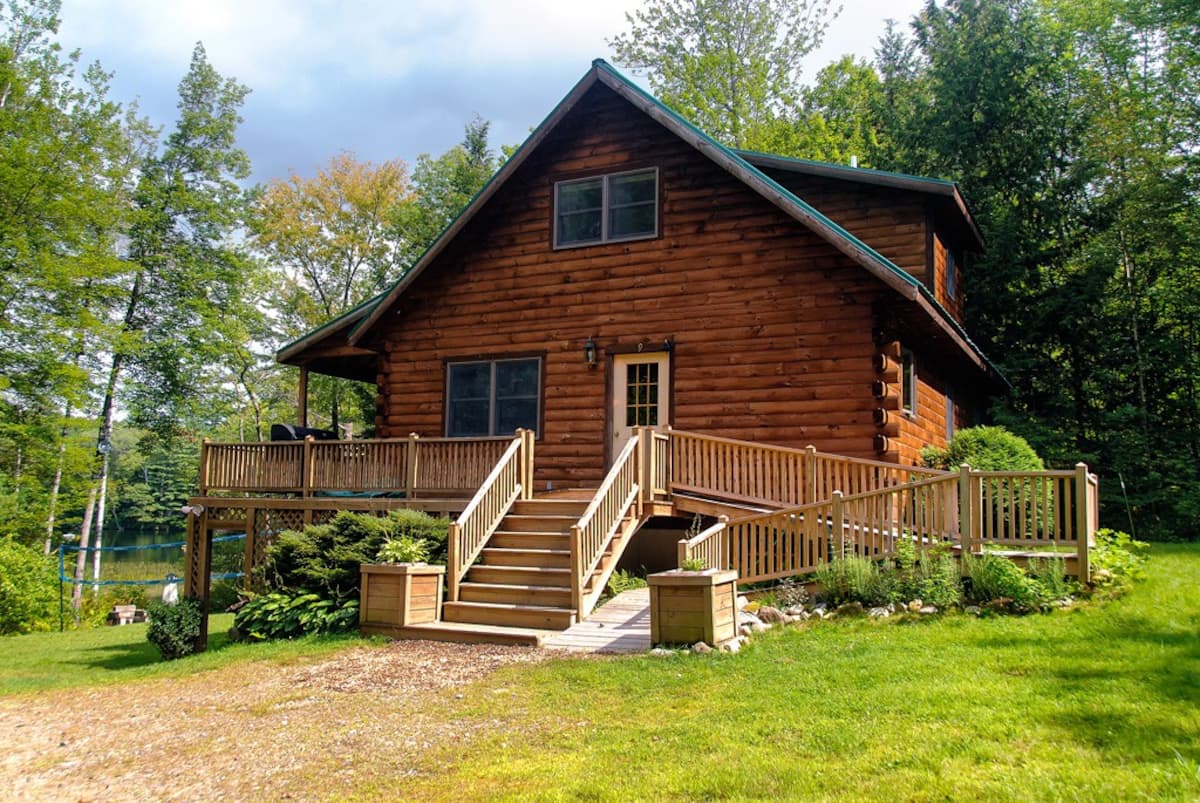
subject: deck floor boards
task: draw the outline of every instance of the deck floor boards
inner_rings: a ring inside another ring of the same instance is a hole
[[[650,625],[649,590],[644,588],[626,591],[594,611],[585,621],[577,623],[566,630],[548,636],[543,643],[544,648],[578,652],[623,653],[643,652],[650,649]]]

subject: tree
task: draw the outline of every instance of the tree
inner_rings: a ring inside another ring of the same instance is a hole
[[[829,22],[841,9],[830,11],[831,0],[650,0],[645,7],[625,16],[630,29],[608,41],[619,64],[647,76],[653,90],[667,104],[725,144],[740,148],[758,148],[773,138],[772,127],[799,99],[799,76],[802,57],[820,45]]]
[[[389,227],[395,208],[410,198],[405,164],[397,160],[378,164],[357,161],[351,153],[338,154],[311,179],[292,174],[287,181],[272,181],[258,199],[254,211],[254,244],[266,260],[282,272],[280,289],[275,307],[284,338],[296,337],[326,322],[376,294],[397,274],[401,247]],[[327,406],[332,428],[337,429],[346,395],[343,381],[316,376],[309,389],[318,402],[312,409]],[[359,412],[360,417],[374,416],[373,393],[369,406]]]

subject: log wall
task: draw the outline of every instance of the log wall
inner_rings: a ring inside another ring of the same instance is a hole
[[[792,446],[816,445],[819,450],[874,458],[872,304],[895,296],[869,273],[599,84],[589,93],[407,291],[374,331],[385,354],[378,379],[383,396],[377,428],[379,436],[444,434],[446,360],[540,354],[543,359],[543,421],[538,433],[536,488],[597,484],[610,456],[607,416],[611,351],[672,342],[673,389],[670,423],[679,428]],[[653,239],[558,250],[552,248],[552,193],[555,180],[654,165],[660,170],[660,235]],[[591,336],[600,347],[600,365],[589,370],[582,356],[583,343]],[[888,226],[911,226],[907,211],[890,217]],[[903,266],[915,265],[913,256],[896,256]]]

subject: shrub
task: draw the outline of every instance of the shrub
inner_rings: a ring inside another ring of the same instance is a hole
[[[703,571],[706,567],[704,560],[698,557],[685,558],[681,563],[680,568],[685,571]]]
[[[959,564],[944,548],[935,547],[922,555],[919,561],[914,542],[907,537],[896,541],[894,558],[895,572],[892,601],[903,602],[919,599],[940,609],[944,609],[959,604],[962,598],[961,576]]]
[[[157,647],[163,659],[172,660],[194,653],[196,640],[200,633],[202,614],[199,601],[191,599],[182,599],[175,605],[167,605],[156,603],[150,605],[147,612],[149,621],[146,638]]]
[[[1028,562],[1027,573],[1036,580],[1040,598],[1045,602],[1062,599],[1071,595],[1076,591],[1075,586],[1066,576],[1066,560],[1059,556],[1048,555],[1043,557],[1031,557]]]
[[[282,532],[267,549],[264,565],[264,579],[270,588],[295,594],[314,593],[321,598],[341,603],[358,597],[362,563],[373,563],[387,539],[405,536],[430,542],[435,563],[439,553],[444,556],[449,523],[446,519],[436,519],[420,511],[403,510],[381,517],[371,515],[342,512],[327,524],[310,526],[301,531]]]
[[[821,565],[813,575],[813,580],[821,584],[825,600],[836,606],[846,602],[858,602],[864,605],[880,605],[888,602],[894,591],[894,577],[892,573],[883,569],[880,565],[864,557],[851,556],[832,560]]]
[[[647,583],[644,578],[623,570],[617,570],[610,577],[606,587],[608,595],[615,596],[625,591],[647,587]]]
[[[291,594],[276,592],[256,597],[245,604],[235,615],[235,626],[242,637],[255,640],[286,638],[352,631],[358,625],[359,599],[353,599],[340,602],[322,598],[314,593]]]
[[[55,558],[43,555],[35,549],[24,546],[9,536],[0,540],[0,634],[24,633],[49,629],[57,621],[59,613],[57,564]]]
[[[1144,578],[1146,559],[1144,553],[1148,544],[1133,539],[1128,533],[1105,528],[1095,531],[1095,545],[1090,552],[1091,580],[1094,585],[1120,591],[1126,588],[1134,582]]]
[[[109,614],[116,605],[134,605],[139,608],[146,608],[150,598],[146,586],[124,585],[115,585],[101,586],[98,593],[93,594],[90,587],[85,582],[79,619],[81,626],[95,626],[104,624]],[[68,586],[65,594],[70,595],[72,589]],[[158,601],[157,596],[154,601]]]
[[[1030,611],[1040,603],[1039,587],[1021,568],[1005,557],[988,553],[977,556],[965,555],[963,559],[966,573],[970,582],[967,596],[976,603],[984,604],[1003,599],[1011,600],[1012,607],[1019,611]]]
[[[982,426],[961,430],[955,434],[945,448],[927,447],[920,453],[926,466],[947,470],[955,470],[964,462],[979,471],[1039,471],[1044,469],[1044,463],[1027,441],[1002,427],[994,426]]]
[[[429,546],[426,541],[405,535],[394,538],[391,538],[384,542],[377,555],[377,561],[384,563],[423,563],[429,559]]]

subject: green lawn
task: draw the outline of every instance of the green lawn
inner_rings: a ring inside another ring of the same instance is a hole
[[[7,637],[0,640],[0,695],[67,687],[100,685],[156,677],[181,677],[243,661],[266,660],[288,660],[306,655],[319,655],[362,641],[354,637],[313,639],[253,644],[231,644],[226,634],[233,622],[233,614],[215,614],[210,617],[209,651],[172,662],[162,662],[155,647],[147,641],[145,624],[93,628]]]
[[[417,785],[404,781],[405,795],[444,798],[528,797],[625,799],[660,797],[1093,800],[1114,799],[1200,799],[1200,548],[1162,545],[1153,549],[1149,579],[1123,599],[1050,615],[976,620],[965,616],[902,623],[838,622],[765,634],[739,655],[559,661],[505,671],[474,687],[453,713],[457,731],[471,733],[473,723],[504,722],[492,735],[429,755]],[[376,779],[358,791],[365,797],[394,791],[396,779]]]

